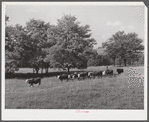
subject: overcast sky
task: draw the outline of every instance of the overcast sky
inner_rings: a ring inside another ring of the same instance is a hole
[[[97,43],[98,44],[94,47],[96,48],[101,46],[102,42],[106,41],[110,36],[120,30],[124,30],[126,33],[131,32],[135,32],[140,36],[138,37],[144,39],[144,10],[144,6],[132,5],[124,5],[126,6],[114,5],[110,6],[104,5],[56,5],[7,5],[6,8],[6,13],[10,18],[9,26],[10,25],[20,24],[24,26],[25,26],[26,22],[33,18],[38,19],[44,20],[46,22],[50,22],[51,24],[55,24],[57,23],[57,19],[59,19],[65,14],[70,14],[76,16],[76,17],[81,23],[81,25],[86,25],[86,24],[90,25],[91,33],[92,33],[92,37],[96,39]]]

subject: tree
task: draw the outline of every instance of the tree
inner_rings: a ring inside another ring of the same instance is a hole
[[[90,29],[89,25],[81,26],[80,27],[80,22],[78,22],[76,17],[69,15],[65,15],[60,19],[58,19],[58,22],[56,26],[55,25],[51,25],[48,23],[43,22],[45,21],[32,19],[28,22],[27,22],[25,27],[22,26],[18,24],[13,27],[14,26],[6,26],[6,36],[5,45],[6,59],[7,63],[6,61],[7,66],[17,69],[19,67],[28,67],[32,66],[36,71],[37,74],[38,72],[41,67],[41,71],[43,74],[43,69],[45,68],[47,74],[48,72],[48,68],[50,67],[67,69],[68,73],[71,68],[87,68],[87,63],[93,53],[93,45],[97,43],[96,42],[91,36]],[[9,19],[9,17],[5,17],[6,21],[6,25]],[[10,71],[14,71],[16,70],[12,70]],[[14,66],[11,65],[13,64]]]
[[[16,39],[14,38],[16,33],[16,28],[11,26],[7,26],[7,22],[9,21],[9,18],[6,14],[5,19],[6,19],[5,36],[5,71],[6,77],[9,76],[10,76],[16,72],[14,71],[18,71],[19,70],[18,67],[19,62],[18,59],[20,59],[20,55],[18,51],[18,49],[16,43]]]
[[[140,65],[144,65],[144,54],[143,53],[141,54],[140,52],[139,57],[138,65],[139,64]]]
[[[5,25],[7,25],[7,23],[9,20],[9,16],[5,15]]]
[[[45,49],[51,47],[51,43],[49,43],[48,33],[48,29],[50,29],[50,24],[48,23],[43,22],[45,21],[32,19],[30,21],[26,23],[26,27],[27,35],[29,38],[29,40],[28,40],[31,44],[32,47],[29,49],[32,50],[33,54],[32,54],[30,59],[29,61],[32,65],[33,69],[37,70],[36,71],[37,74],[41,66],[41,68],[43,73],[44,63],[44,59],[46,55]]]
[[[89,38],[91,37],[91,33],[88,32],[92,31],[89,29],[89,25],[81,26],[79,26],[80,22],[78,22],[76,17],[69,15],[65,15],[60,19],[58,19],[58,23],[55,29],[57,31],[53,31],[53,33],[56,44],[49,49],[49,55],[46,57],[50,62],[53,67],[61,68],[65,69],[66,68],[69,74],[69,70],[72,68],[86,68],[87,66],[87,62],[89,58],[90,52],[93,48],[93,46],[96,42],[93,38]]]
[[[103,45],[104,48],[106,48],[106,52],[109,57],[115,61],[116,58],[121,58],[123,60],[125,67],[126,65],[126,63],[128,59],[132,58],[136,60],[138,60],[137,56],[139,52],[140,54],[143,49],[144,51],[144,46],[142,44],[143,40],[137,37],[139,36],[135,33],[131,33],[125,34],[124,31],[120,31],[118,32],[111,37],[107,43],[106,41]]]
[[[18,63],[19,66],[22,67],[22,64],[25,65],[29,59],[30,59],[33,54],[32,45],[30,42],[29,40],[28,42],[29,39],[25,30],[23,26],[22,28],[22,26],[17,24],[17,25],[14,26],[16,27],[10,27],[6,28],[9,29],[8,32],[10,37],[8,41],[6,38],[6,42],[5,49],[13,54],[13,58],[11,55],[11,58],[15,59]],[[7,30],[6,31],[7,33]]]
[[[103,43],[103,44],[104,49],[106,46],[106,50],[105,51],[108,57],[110,57],[113,61],[114,67],[115,65],[115,61],[117,57],[117,53],[118,49],[117,48],[116,43],[111,43],[112,41],[111,37],[109,40],[110,40],[109,43]],[[110,47],[109,45],[110,43]],[[105,57],[106,57],[106,56],[105,55]]]

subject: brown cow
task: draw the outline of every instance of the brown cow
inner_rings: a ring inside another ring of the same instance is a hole
[[[35,87],[34,86],[33,84],[39,84],[38,87],[41,83],[41,78],[34,78],[30,79],[27,79],[25,83],[26,83],[30,84],[29,88],[31,86]]]

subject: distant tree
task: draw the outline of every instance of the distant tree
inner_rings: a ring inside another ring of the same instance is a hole
[[[142,53],[140,53],[139,56],[138,64],[140,65],[144,65],[144,54]]]
[[[90,57],[87,63],[87,66],[98,66],[99,62],[98,56],[99,56],[96,50],[93,50],[92,55],[90,55]]]
[[[139,52],[140,54],[143,49],[144,51],[144,46],[142,44],[143,40],[138,38],[138,35],[135,33],[131,33],[125,34],[124,31],[120,31],[118,32],[111,37],[107,43],[106,41],[103,45],[104,48],[106,48],[106,52],[109,57],[115,62],[116,57],[117,58],[121,58],[123,60],[125,67],[126,65],[126,63],[128,59],[132,58],[136,60],[138,60],[137,56]]]
[[[120,58],[116,58],[115,63],[117,65],[122,66],[123,62],[123,60],[119,57]],[[129,60],[128,59],[128,61],[129,61]]]
[[[9,16],[5,15],[5,25],[7,25],[7,23],[9,20]]]

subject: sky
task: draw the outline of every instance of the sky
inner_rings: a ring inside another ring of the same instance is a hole
[[[124,31],[125,33],[136,32],[138,35],[138,37],[144,39],[144,33],[145,35],[144,26],[145,22],[144,15],[144,11],[145,7],[142,5],[47,5],[33,4],[31,5],[6,5],[5,14],[9,16],[10,20],[7,25],[11,25],[20,24],[24,26],[25,26],[26,22],[33,18],[36,19],[40,19],[55,25],[57,24],[57,19],[62,19],[60,18],[64,15],[71,14],[71,15],[76,17],[80,23],[80,25],[86,25],[86,24],[90,25],[90,27],[92,35],[91,37],[95,39],[97,43],[98,44],[93,47],[97,48],[102,46],[102,42],[104,42],[114,34],[119,31]]]

